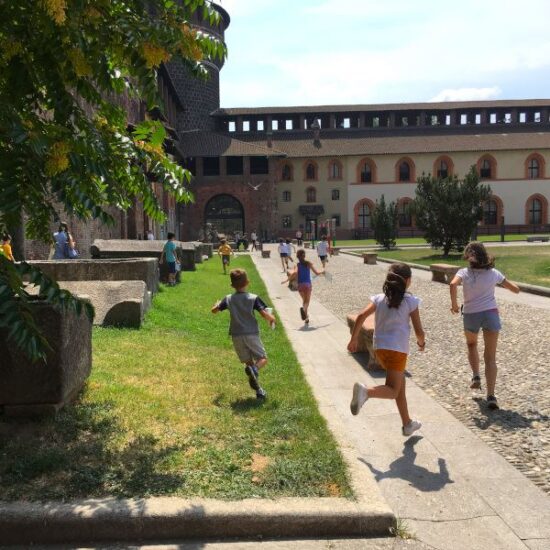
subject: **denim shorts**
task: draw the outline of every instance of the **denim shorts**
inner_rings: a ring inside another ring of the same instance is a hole
[[[167,262],[168,268],[170,274],[175,274],[176,272],[176,262]]]
[[[502,327],[498,310],[495,309],[494,309],[473,313],[464,313],[463,318],[464,330],[468,332],[478,333],[480,329],[490,331],[500,331]]]

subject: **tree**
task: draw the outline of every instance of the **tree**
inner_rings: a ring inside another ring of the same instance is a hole
[[[219,16],[206,0],[0,0],[0,232],[21,225],[23,217],[27,220],[26,231],[29,238],[50,239],[50,225],[63,211],[82,220],[97,219],[104,223],[113,223],[109,208],[126,210],[136,198],[141,201],[148,216],[159,221],[164,218],[150,181],[158,182],[180,202],[191,200],[187,185],[191,174],[168,158],[163,149],[166,132],[161,122],[146,119],[131,132],[128,127],[126,106],[134,102],[144,102],[148,110],[162,107],[157,90],[157,70],[163,62],[178,58],[199,77],[208,75],[205,65],[212,58],[225,56],[225,46],[216,37],[192,29],[188,21],[197,10],[214,24]],[[54,283],[26,264],[10,264],[2,257],[0,261],[0,328],[9,328],[9,336],[33,358],[43,357],[46,345],[33,323],[28,307],[29,296],[23,286],[23,274],[39,285],[41,296],[62,307],[84,307]]]
[[[376,242],[388,250],[396,245],[398,218],[397,206],[395,202],[386,203],[384,194],[378,202],[377,200],[372,216],[372,225]]]
[[[465,246],[469,241],[477,225],[483,216],[483,203],[491,196],[491,190],[489,186],[480,183],[476,168],[473,165],[462,181],[456,175],[443,179],[434,178],[430,175],[423,175],[418,180],[414,205],[417,226],[424,231],[426,241],[436,248],[442,248],[445,256],[452,250],[462,251]]]

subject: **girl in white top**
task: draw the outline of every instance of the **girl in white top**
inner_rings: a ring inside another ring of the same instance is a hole
[[[357,415],[368,398],[395,399],[402,422],[402,434],[408,437],[422,426],[419,422],[411,419],[407,408],[405,371],[409,352],[410,325],[412,321],[419,349],[423,351],[425,347],[425,337],[420,318],[419,309],[420,299],[407,292],[411,282],[411,270],[407,264],[396,263],[390,266],[383,288],[383,293],[371,297],[371,302],[357,317],[347,349],[352,353],[357,352],[360,330],[368,316],[375,313],[374,344],[377,360],[386,371],[386,384],[367,389],[363,384],[355,383],[353,390],[353,395],[350,407],[352,414]]]
[[[481,381],[479,370],[478,333],[482,328],[485,347],[484,351],[485,375],[487,386],[487,404],[490,409],[498,409],[498,404],[495,394],[496,379],[497,375],[496,352],[499,333],[501,326],[500,318],[495,297],[495,286],[499,285],[515,293],[519,293],[519,287],[505,278],[503,274],[494,268],[494,257],[488,255],[484,245],[478,242],[471,242],[465,249],[463,258],[469,262],[469,267],[460,269],[450,283],[451,310],[454,315],[460,312],[457,299],[457,287],[462,284],[464,297],[463,314],[464,329],[468,351],[468,358],[472,371],[471,389],[481,389]]]

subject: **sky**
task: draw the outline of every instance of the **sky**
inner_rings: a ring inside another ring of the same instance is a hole
[[[221,107],[389,103],[427,101],[550,98],[550,0],[217,0],[231,15],[231,24],[226,34],[228,58],[221,74]]]

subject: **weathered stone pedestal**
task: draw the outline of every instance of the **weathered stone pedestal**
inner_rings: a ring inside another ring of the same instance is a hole
[[[368,353],[369,359],[367,367],[370,368],[380,368],[380,364],[378,363],[374,349],[373,338],[374,333],[375,315],[371,315],[366,319],[361,328],[359,335],[358,347],[357,352],[364,353]],[[347,315],[347,323],[351,333],[352,332],[358,315],[353,313]]]
[[[363,256],[364,264],[372,265],[376,265],[377,263],[377,256],[379,256],[375,253],[364,253]]]
[[[41,301],[31,304],[33,318],[53,349],[48,352],[46,363],[40,362],[34,364],[8,340],[6,331],[0,331],[0,406],[7,416],[28,416],[52,414],[75,399],[90,373],[92,364],[91,323],[85,315],[78,316],[71,312],[62,313],[54,309],[51,305]]]

